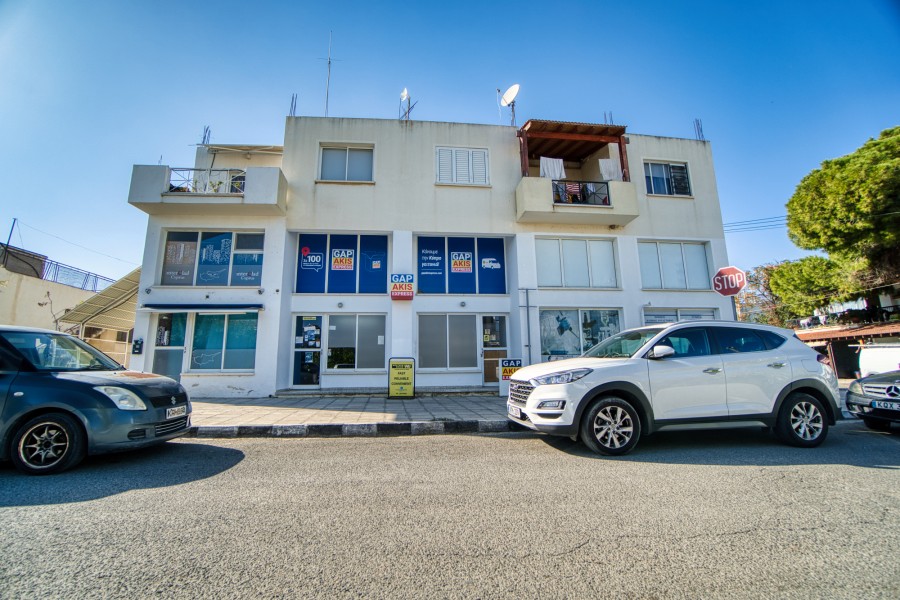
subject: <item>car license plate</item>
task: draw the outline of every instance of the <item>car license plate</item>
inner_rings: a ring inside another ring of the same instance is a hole
[[[187,411],[187,405],[169,408],[166,411],[166,419],[170,419],[186,415]]]
[[[511,405],[508,405],[508,414],[513,417],[516,418],[521,418],[521,412],[519,408]]]
[[[882,409],[900,411],[900,402],[874,401],[872,403],[872,407],[878,409]]]

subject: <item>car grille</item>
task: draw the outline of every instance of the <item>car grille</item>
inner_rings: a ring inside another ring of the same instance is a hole
[[[900,397],[897,392],[898,388],[900,388],[900,384],[896,383],[872,383],[863,385],[863,389],[866,396],[898,401]],[[893,388],[889,394],[889,388]]]
[[[168,407],[187,403],[188,399],[186,393],[180,393],[176,394],[164,394],[148,398],[154,407],[159,408]],[[174,403],[172,402],[172,398],[176,399]]]
[[[534,388],[534,386],[524,382],[511,380],[510,384],[509,401],[514,404],[524,406],[527,400]]]
[[[188,427],[188,415],[177,419],[155,424],[155,436],[158,437],[164,436],[179,431]]]

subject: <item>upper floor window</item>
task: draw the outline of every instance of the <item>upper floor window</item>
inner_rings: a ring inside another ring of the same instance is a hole
[[[421,236],[417,238],[418,262],[418,293],[423,294],[506,294],[505,257],[505,244],[503,238],[438,237]]]
[[[644,325],[671,323],[684,320],[714,320],[716,317],[716,309],[686,309],[664,308],[656,309],[644,308]]]
[[[373,148],[369,147],[335,146],[322,146],[320,180],[329,181],[352,181],[373,182]]]
[[[642,242],[638,244],[642,283],[643,289],[675,289],[708,290],[711,284],[705,244],[699,243],[655,242]]]
[[[644,170],[647,190],[647,194],[668,195],[691,195],[691,188],[688,173],[687,165],[683,163],[670,163],[644,162]]]
[[[388,237],[383,235],[325,234],[301,233],[299,237],[299,249],[295,293],[328,293],[349,294],[360,293],[383,294],[387,292],[387,277]]]
[[[184,286],[259,286],[261,282],[261,273],[263,262],[264,233],[252,233],[212,231],[169,231],[166,238],[161,279],[161,285]]]
[[[609,240],[547,239],[535,239],[538,282],[539,287],[575,287],[616,288],[617,284],[613,242]]]
[[[436,151],[436,182],[443,184],[489,185],[489,158],[487,149],[438,147]]]

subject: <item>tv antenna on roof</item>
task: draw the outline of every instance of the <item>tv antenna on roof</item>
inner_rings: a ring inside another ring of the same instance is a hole
[[[503,94],[500,101],[500,105],[504,107],[508,106],[511,110],[511,125],[516,126],[515,109],[515,100],[520,88],[520,84],[513,84]]]
[[[412,108],[414,108],[417,103],[411,103],[411,98],[407,88],[404,88],[400,95],[400,101],[399,116],[400,120],[404,120],[409,121]],[[405,101],[406,105],[406,109],[404,111],[403,105]]]

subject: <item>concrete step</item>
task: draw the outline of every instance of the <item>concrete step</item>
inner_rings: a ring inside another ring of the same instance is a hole
[[[388,389],[380,388],[333,388],[311,389],[285,389],[275,392],[275,398],[295,398],[360,396],[373,397],[388,397]],[[498,387],[468,386],[450,386],[446,387],[415,387],[415,398],[442,396],[484,396],[499,397]]]

